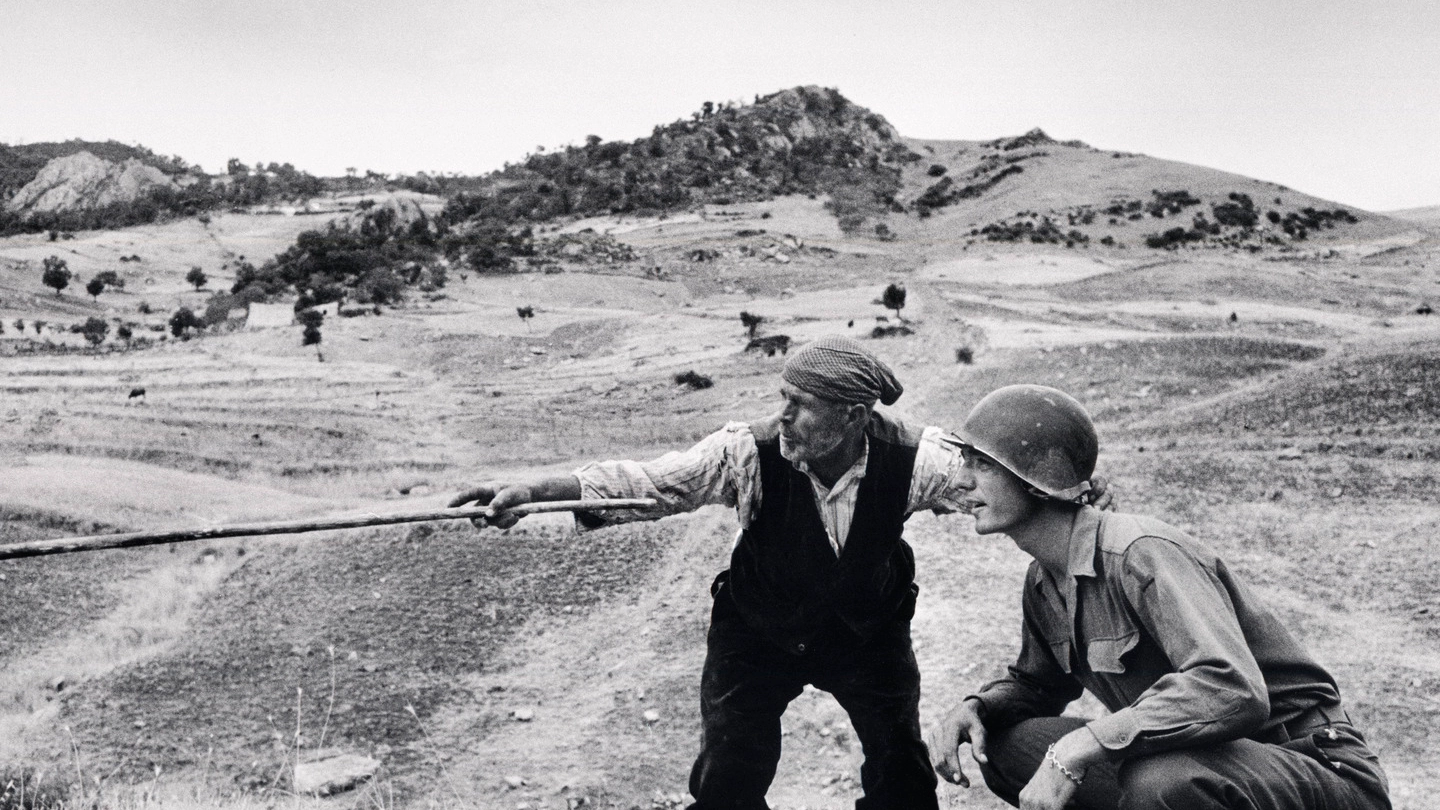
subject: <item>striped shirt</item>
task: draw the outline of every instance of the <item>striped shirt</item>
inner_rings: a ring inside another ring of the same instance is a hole
[[[658,506],[641,510],[618,510],[600,515],[605,524],[647,520],[690,511],[705,505],[720,504],[734,507],[743,531],[758,513],[761,495],[758,447],[747,423],[731,422],[686,450],[671,452],[651,461],[608,461],[587,463],[573,473],[581,485],[582,499],[621,498],[653,498]],[[907,514],[928,509],[943,513],[962,511],[965,492],[957,486],[957,474],[963,462],[958,448],[940,427],[926,426],[919,441],[909,489]],[[828,489],[803,462],[791,462],[810,479],[819,513],[836,555],[843,549],[868,461],[868,439],[859,460]]]

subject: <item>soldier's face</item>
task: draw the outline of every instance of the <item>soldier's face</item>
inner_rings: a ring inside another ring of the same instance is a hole
[[[780,391],[785,404],[781,414],[781,429],[780,436],[782,455],[791,461],[811,463],[836,451],[845,439],[848,421],[847,416],[851,406],[826,400],[790,385],[783,385]]]
[[[962,451],[964,462],[962,476],[963,485],[968,489],[966,503],[975,520],[975,529],[978,534],[1007,533],[1029,521],[1038,512],[1041,500],[1030,493],[1028,485],[1012,472],[986,454],[966,446]]]

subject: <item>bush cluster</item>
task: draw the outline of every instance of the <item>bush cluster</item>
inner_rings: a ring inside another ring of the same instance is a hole
[[[1217,224],[1223,226],[1231,226],[1249,228],[1257,224],[1259,215],[1250,196],[1239,192],[1231,192],[1228,196],[1228,202],[1212,204],[1211,209]]]
[[[969,199],[978,197],[991,189],[1006,178],[1023,172],[1023,167],[1012,161],[995,173],[978,177],[974,182],[955,189],[951,176],[945,176],[925,190],[911,205],[921,218],[927,218],[935,211],[962,199]]]
[[[1002,220],[971,231],[971,236],[982,236],[990,241],[1001,242],[1018,242],[1027,241],[1037,244],[1064,244],[1067,248],[1090,242],[1089,236],[1078,230],[1063,231],[1047,215],[1037,221],[1030,219],[1024,219],[1014,222]]]
[[[1144,207],[1146,212],[1157,219],[1178,214],[1185,208],[1202,204],[1200,200],[1186,190],[1166,191],[1152,190],[1152,198]]]
[[[1337,224],[1353,224],[1359,221],[1350,211],[1342,209],[1327,210],[1306,207],[1297,212],[1290,212],[1279,218],[1278,224],[1286,234],[1297,240],[1305,239],[1309,231],[1333,228]]]

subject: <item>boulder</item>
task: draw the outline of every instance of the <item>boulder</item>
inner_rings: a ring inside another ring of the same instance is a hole
[[[381,765],[377,760],[358,754],[342,754],[300,764],[295,765],[293,785],[294,793],[327,796],[349,790],[371,778]]]
[[[394,196],[385,199],[366,209],[358,210],[336,220],[337,226],[368,235],[376,235],[400,232],[410,233],[418,221],[428,230],[435,231],[434,225],[419,203],[413,199],[401,196]]]

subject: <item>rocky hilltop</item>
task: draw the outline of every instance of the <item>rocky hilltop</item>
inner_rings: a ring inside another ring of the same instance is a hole
[[[543,221],[564,215],[667,211],[703,203],[727,204],[799,193],[829,193],[847,200],[839,207],[878,211],[889,205],[900,186],[901,167],[918,159],[884,117],[849,101],[835,89],[806,86],[783,90],[743,105],[705,103],[691,118],[655,127],[651,135],[629,142],[587,138],[585,145],[528,156],[523,162],[483,178],[479,192],[458,196],[447,213],[453,223],[478,218],[502,222]]]
[[[114,204],[132,202],[160,188],[176,189],[176,182],[158,169],[133,158],[116,163],[97,156],[87,150],[50,160],[34,179],[21,188],[6,205],[8,211],[19,214],[95,209]]]

